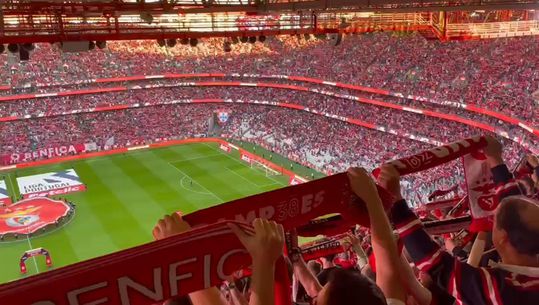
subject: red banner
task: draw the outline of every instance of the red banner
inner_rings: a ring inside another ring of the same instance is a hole
[[[231,147],[227,144],[221,143],[219,146],[220,149],[228,153],[230,153],[231,149]]]
[[[19,163],[32,161],[42,159],[46,159],[63,156],[71,155],[75,155],[80,153],[85,152],[85,144],[73,144],[71,145],[64,145],[53,147],[44,148],[37,150],[29,152],[19,153],[13,153],[8,155],[4,155],[0,157],[0,163],[3,165],[10,165]]]
[[[346,173],[233,201],[225,204],[188,214],[184,218],[196,228],[192,231],[173,237],[41,274],[36,276],[0,286],[0,304],[30,305],[35,303],[60,305],[94,303],[145,305],[219,284],[229,274],[250,265],[249,259],[239,242],[225,224],[216,222],[223,219],[236,219],[246,223],[257,217],[262,217],[280,222],[287,228],[296,227],[307,222],[311,219],[325,214],[342,212],[343,217],[352,223],[368,223],[365,206],[352,194]],[[51,282],[55,282],[55,289],[50,289]],[[203,223],[215,223],[206,227]]]
[[[232,220],[250,223],[257,217],[274,220],[288,229],[300,226],[319,216],[335,213],[341,213],[346,222],[368,224],[368,218],[365,214],[365,207],[357,197],[350,191],[348,176],[344,173],[289,187],[232,201],[226,204],[226,208],[221,205],[194,212],[184,217],[189,223],[198,225],[218,222],[222,220]],[[342,226],[343,230],[346,230],[346,226]]]
[[[388,162],[390,164],[394,166],[401,175],[406,175],[412,173],[429,169],[435,167],[476,151],[486,146],[487,144],[486,138],[481,136],[473,137],[434,148],[415,155]],[[378,176],[380,169],[375,169],[373,172],[375,176]]]
[[[250,258],[237,238],[224,222],[198,229],[176,236],[66,267],[61,268],[0,286],[0,304],[34,305],[38,304],[57,305],[92,304],[144,305],[156,303],[177,296],[218,285],[229,275],[236,271],[250,265]],[[50,289],[53,282],[55,289]]]
[[[326,256],[340,253],[344,252],[344,249],[339,241],[331,240],[329,241],[320,243],[320,244],[313,245],[306,247],[302,247],[302,256],[305,261],[316,259]]]

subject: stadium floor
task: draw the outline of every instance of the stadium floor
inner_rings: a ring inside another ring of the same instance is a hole
[[[9,190],[18,194],[15,177],[74,168],[87,188],[85,192],[76,193],[60,196],[76,203],[76,215],[69,223],[58,229],[33,238],[12,242],[0,242],[0,283],[20,279],[19,260],[24,251],[34,248],[43,247],[50,251],[55,267],[60,267],[145,243],[152,240],[151,232],[157,220],[165,214],[177,211],[188,213],[220,203],[278,188],[288,185],[288,178],[283,176],[267,176],[264,170],[252,168],[240,160],[237,151],[227,155],[213,143],[201,143],[138,151],[122,154],[19,170],[9,173],[5,178]],[[29,276],[47,270],[43,257],[30,258],[26,263]]]

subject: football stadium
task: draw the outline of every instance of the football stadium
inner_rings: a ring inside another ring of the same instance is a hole
[[[0,3],[0,305],[185,305],[343,305],[402,305],[459,304],[468,305],[539,305],[539,1],[480,1],[208,0],[113,0],[33,1],[7,0]]]

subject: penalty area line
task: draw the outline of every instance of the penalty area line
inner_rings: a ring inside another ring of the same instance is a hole
[[[180,186],[184,189],[190,192],[192,192],[198,194],[205,195],[209,195],[211,196],[213,194],[206,192],[201,192],[191,189],[190,189],[186,187],[184,182],[186,177],[187,178],[188,178],[187,176],[183,176],[180,181]],[[197,184],[198,186],[198,183]]]
[[[235,175],[239,177],[252,185],[253,185],[258,188],[262,187],[261,186],[257,184],[250,181],[246,178],[236,172],[228,167],[225,167],[225,169],[226,169]]]
[[[245,167],[249,168],[251,170],[260,174],[269,179],[273,180],[275,184],[279,184],[280,185],[285,186],[287,185],[277,180],[270,176],[264,175],[262,174],[261,170],[253,169],[253,168],[248,166],[241,161],[233,157],[226,153],[222,152],[221,154],[240,164]],[[219,150],[211,146],[206,143],[202,143],[205,145],[211,148],[212,149],[219,151]]]
[[[228,170],[234,174],[239,177],[258,188],[263,188],[276,185],[282,186],[282,183],[273,182],[271,183],[265,184],[259,185],[261,184],[254,183],[249,180],[229,167],[224,167]],[[266,178],[268,178],[267,176]]]
[[[198,185],[207,192],[208,195],[212,195],[213,196],[221,202],[227,202],[221,198],[213,192],[212,192],[194,179],[178,168],[174,166],[171,164],[172,168],[173,167],[182,174],[185,176],[182,179],[186,177],[187,177],[192,181]],[[186,189],[185,186],[184,189]]]

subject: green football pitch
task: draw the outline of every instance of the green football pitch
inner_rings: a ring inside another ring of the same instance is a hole
[[[49,250],[56,268],[146,243],[152,240],[151,232],[158,219],[164,215],[177,211],[188,213],[224,202],[275,189],[288,185],[288,177],[267,175],[263,169],[255,169],[239,159],[239,153],[234,150],[229,154],[221,151],[216,143],[197,143],[140,151],[18,170],[2,174],[11,193],[18,194],[15,177],[56,171],[73,168],[87,187],[86,191],[61,196],[76,204],[76,214],[71,222],[58,229],[33,238],[10,242],[0,242],[0,283],[15,280],[22,277],[19,270],[19,260],[24,251],[34,248],[42,247]],[[30,258],[26,263],[28,270],[27,276],[47,271],[43,257]],[[311,171],[296,164],[293,169],[303,175],[311,175]],[[272,153],[273,161],[285,165],[291,162]],[[258,147],[256,154],[269,156],[269,152]],[[250,145],[248,149],[252,151],[254,146]],[[316,178],[321,175],[313,172]]]

